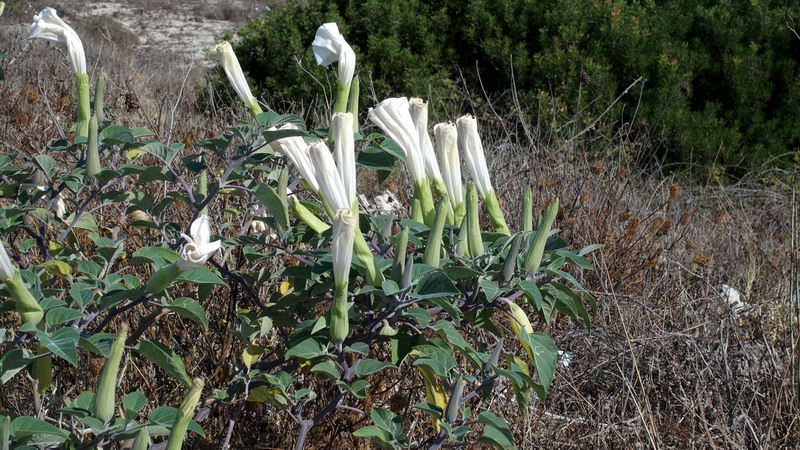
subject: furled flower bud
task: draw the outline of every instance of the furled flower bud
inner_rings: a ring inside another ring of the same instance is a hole
[[[205,383],[201,378],[194,379],[190,389],[180,406],[175,422],[171,428],[166,448],[166,450],[180,450],[182,446],[189,423],[194,416],[195,410],[199,401]]]
[[[309,151],[312,163],[315,170],[315,176],[323,196],[334,211],[352,208],[352,202],[346,195],[342,180],[328,146],[323,141],[317,141],[310,145]]]
[[[239,97],[255,116],[262,111],[257,101],[252,94],[237,57],[234,52],[232,47],[228,41],[224,41],[216,45],[214,49],[220,60],[227,77],[232,84]]]
[[[455,212],[455,223],[459,224],[464,214],[464,199],[465,201],[461,172],[461,163],[458,151],[458,135],[456,126],[451,123],[441,123],[434,126],[434,134],[439,161],[439,165],[441,169],[443,178]]]
[[[529,240],[529,246],[525,261],[525,270],[529,276],[533,275],[538,269],[541,263],[543,257],[546,244],[553,223],[557,215],[559,204],[558,198],[556,198],[546,208],[539,226],[535,233],[531,234]]]
[[[343,185],[347,199],[352,204],[356,198],[356,186],[355,147],[353,128],[353,115],[350,113],[334,113],[331,126],[334,139],[334,151],[336,163]]]
[[[110,355],[106,360],[102,370],[100,379],[94,403],[94,415],[105,423],[107,423],[114,417],[116,389],[119,369],[124,351],[125,342],[128,336],[128,325],[123,322],[112,344]]]
[[[353,254],[353,246],[355,231],[357,223],[357,218],[349,208],[344,208],[337,211],[333,222],[332,239],[332,254],[333,260],[334,278],[337,285],[348,284]]]
[[[44,316],[43,310],[38,302],[33,296],[24,282],[19,271],[8,256],[2,242],[0,242],[0,280],[6,285],[6,290],[10,292],[11,296],[16,301],[16,308],[24,323],[31,323],[37,326]]]
[[[327,67],[332,63],[337,62],[338,68],[338,76],[340,83],[344,86],[349,86],[353,78],[355,69],[356,59],[355,53],[339,31],[338,27],[336,23],[331,22],[321,25],[317,31],[312,46],[313,53],[318,64]]]
[[[427,176],[437,184],[443,184],[442,175],[436,157],[431,139],[427,129],[428,117],[428,103],[419,98],[413,98],[409,100],[409,112],[416,129],[418,135],[419,145],[424,163]]]

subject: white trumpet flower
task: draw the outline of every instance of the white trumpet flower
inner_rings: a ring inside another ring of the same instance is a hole
[[[349,86],[353,78],[355,69],[356,59],[355,53],[340,32],[336,23],[331,22],[321,25],[317,31],[312,46],[313,53],[318,64],[327,67],[332,63],[337,62],[338,76],[340,83],[344,86]]]
[[[54,213],[56,217],[63,220],[66,213],[66,206],[61,192],[57,196],[53,206]]]
[[[418,183],[427,182],[425,161],[420,148],[418,134],[416,128],[409,112],[409,105],[406,97],[385,99],[374,108],[369,109],[369,119],[376,124],[393,140],[404,150],[409,170],[414,181]]]
[[[465,199],[462,180],[461,169],[461,164],[459,156],[457,143],[458,137],[457,129],[455,125],[451,123],[441,123],[434,126],[434,134],[439,161],[446,187],[452,203],[455,206],[463,203]]]
[[[352,201],[347,197],[343,183],[332,154],[326,144],[322,141],[318,141],[311,144],[309,151],[312,163],[315,169],[316,179],[320,187],[320,191],[334,212],[344,209],[350,209],[352,206]]]
[[[224,70],[235,91],[247,107],[256,115],[262,111],[257,101],[252,94],[237,57],[228,41],[223,41],[215,46],[214,50],[221,62]]]
[[[221,246],[221,240],[211,242],[210,221],[208,215],[201,215],[192,224],[190,228],[190,236],[185,234],[180,235],[187,241],[180,252],[180,258],[177,263],[178,267],[181,271],[186,271],[198,268],[204,266],[206,262]]]
[[[427,176],[436,183],[442,183],[442,175],[436,157],[431,139],[427,129],[428,117],[428,103],[419,98],[413,98],[409,100],[409,112],[419,137],[419,144],[424,163]]]
[[[468,170],[472,179],[475,183],[481,197],[485,198],[486,194],[493,189],[490,178],[482,144],[477,127],[477,120],[471,115],[466,115],[461,117],[457,120],[458,136],[458,141],[461,147]]]
[[[349,208],[337,210],[333,223],[332,238],[332,249],[334,280],[337,286],[348,283],[354,249],[353,245],[357,221],[357,217]]]
[[[87,74],[85,54],[81,40],[75,31],[58,16],[56,10],[50,7],[46,7],[39,14],[34,16],[34,20],[29,29],[29,33],[26,39],[34,39],[39,38],[61,43],[66,45],[75,74]]]
[[[301,136],[293,136],[279,139],[269,144],[274,150],[287,156],[297,168],[301,175],[312,188],[315,192],[319,190],[319,185],[316,179],[315,170],[313,165],[309,156],[309,146]],[[277,129],[298,129],[298,127],[290,123],[288,123],[279,128],[269,128],[273,131]]]
[[[17,270],[10,259],[1,241],[0,242],[0,282],[7,282],[13,278]]]
[[[356,197],[356,176],[353,125],[353,115],[350,113],[335,113],[333,117],[331,125],[331,132],[334,138],[334,152],[336,163],[344,188],[347,199],[352,203]]]

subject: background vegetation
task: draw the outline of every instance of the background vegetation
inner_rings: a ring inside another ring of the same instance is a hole
[[[319,22],[336,21],[359,56],[359,66],[377,97],[401,94],[427,97],[437,102],[439,110],[461,109],[464,91],[486,95],[500,109],[520,108],[529,119],[546,120],[564,139],[589,126],[593,135],[618,137],[619,133],[635,134],[640,145],[630,156],[651,168],[685,168],[687,163],[711,166],[711,173],[741,176],[746,170],[764,165],[789,167],[800,145],[800,47],[792,28],[800,13],[800,5],[780,0],[753,1],[749,0],[565,0],[560,2],[499,0],[449,0],[347,1],[310,0],[306,2],[284,2],[238,31],[240,39],[236,48],[244,68],[266,98],[278,93],[286,102],[299,102],[323,91],[326,73],[314,63],[308,44]],[[609,150],[602,139],[591,147],[596,151]]]

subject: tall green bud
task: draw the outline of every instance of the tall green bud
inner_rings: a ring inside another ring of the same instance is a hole
[[[99,147],[98,138],[98,124],[97,117],[93,115],[89,120],[88,125],[88,144],[86,158],[86,167],[87,175],[92,178],[95,178],[100,171]]]
[[[394,246],[395,252],[391,274],[391,279],[400,284],[404,271],[405,267],[407,244],[408,246],[409,231],[408,227],[404,227],[396,239],[395,245]]]
[[[359,130],[358,116],[359,108],[360,84],[360,79],[358,75],[355,75],[351,83],[347,111],[351,113],[353,118],[353,133],[357,133]]]
[[[175,422],[171,428],[166,448],[166,450],[180,450],[182,446],[189,423],[194,416],[195,410],[199,402],[205,382],[199,378],[195,378],[189,391],[180,406]]]
[[[433,227],[430,231],[428,242],[427,242],[423,258],[423,263],[438,268],[441,254],[443,231],[448,214],[452,212],[449,199],[446,194],[442,199],[437,210]]]
[[[140,429],[137,433],[133,443],[130,448],[130,450],[148,450],[151,444],[150,436],[146,426]]]
[[[533,229],[533,214],[532,191],[530,185],[525,190],[523,196],[521,216],[520,227],[521,225],[521,231],[526,232],[531,232]]]
[[[290,200],[293,211],[296,217],[306,224],[311,229],[318,233],[322,233],[331,227],[320,219],[299,201],[296,196],[292,196]]]
[[[119,369],[124,351],[125,342],[128,336],[128,325],[123,322],[112,344],[111,350],[110,354],[103,367],[94,403],[94,415],[105,423],[107,423],[114,417],[116,390]]]
[[[470,184],[468,188],[466,200],[467,241],[470,255],[473,257],[481,256],[484,252],[484,248],[480,229],[478,195],[474,184]]]
[[[78,104],[77,109],[76,137],[88,137],[91,126],[90,123],[91,114],[90,109],[90,100],[89,77],[87,73],[75,73],[76,80],[77,100]]]
[[[530,277],[538,270],[542,260],[546,243],[551,230],[552,225],[557,215],[559,206],[559,201],[556,197],[546,208],[539,226],[535,233],[531,235],[529,242],[530,242],[528,252],[525,261],[525,270]]]
[[[94,112],[94,115],[98,118],[98,123],[102,123],[105,119],[104,112],[104,97],[105,77],[105,73],[101,71],[97,78],[95,85]]]

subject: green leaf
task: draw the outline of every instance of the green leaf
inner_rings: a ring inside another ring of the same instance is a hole
[[[431,315],[424,309],[415,307],[402,312],[401,316],[406,316],[410,317],[421,327],[427,327],[431,320]]]
[[[16,438],[22,438],[35,436],[43,434],[57,436],[63,438],[53,442],[62,442],[69,437],[69,432],[61,429],[51,424],[33,417],[25,416],[21,416],[13,420],[11,424],[11,433]]]
[[[180,150],[173,147],[169,147],[162,143],[157,141],[152,141],[138,147],[138,150],[151,154],[160,159],[168,165],[171,163]]]
[[[134,416],[141,410],[146,406],[147,400],[143,393],[137,392],[132,392],[127,394],[124,398],[123,403],[123,407],[126,412],[126,416]]]
[[[178,412],[177,408],[165,406],[161,406],[151,411],[149,418],[149,422],[169,428],[173,426],[176,420]],[[188,429],[202,436],[204,436],[201,426],[195,421],[193,420],[189,422]]]
[[[79,311],[64,307],[57,307],[51,309],[47,311],[46,317],[46,321],[49,326],[56,325],[71,321],[83,316],[83,314]]]
[[[582,298],[568,287],[557,282],[553,282],[545,287],[547,293],[552,295],[555,299],[555,306],[558,310],[576,320],[582,320],[588,331],[591,332],[591,320],[584,306]]]
[[[530,347],[533,357],[533,361],[543,392],[548,389],[554,375],[557,358],[557,350],[551,338],[546,334],[539,332],[528,334],[521,332],[520,336]]]
[[[45,154],[33,156],[34,163],[48,178],[52,178],[52,171],[57,163],[55,159],[50,156]]]
[[[133,133],[129,128],[122,126],[109,126],[100,132],[100,138],[104,144],[109,145],[133,143],[135,139]]]
[[[310,368],[311,372],[318,373],[332,380],[336,381],[341,379],[341,375],[339,371],[331,360],[327,359],[324,359]]]
[[[0,384],[4,384],[27,366],[31,362],[30,351],[24,349],[16,348],[5,352],[0,360]]]
[[[133,254],[131,260],[131,264],[142,264],[148,262],[152,262],[158,267],[171,263],[177,260],[179,256],[177,253],[167,248],[159,246],[153,247],[143,247],[136,250]]]
[[[366,426],[357,430],[352,433],[352,436],[370,439],[374,443],[384,448],[390,448],[389,443],[393,440],[391,435],[384,430],[374,425]]]
[[[206,330],[208,329],[208,319],[201,305],[192,299],[187,297],[181,297],[172,302],[170,305],[165,307],[165,308],[174,312],[196,323],[201,326]]]
[[[110,356],[111,346],[116,335],[111,333],[96,333],[87,338],[80,337],[78,343],[81,348],[82,348],[107,358]]]
[[[285,358],[288,359],[295,357],[305,359],[312,359],[326,353],[326,348],[313,338],[309,338],[302,341],[289,349],[286,353]]]
[[[435,330],[451,344],[460,349],[465,351],[469,350],[473,350],[472,348],[463,337],[460,332],[458,332],[452,323],[446,320],[439,320],[431,326]]]
[[[413,296],[417,298],[429,298],[450,296],[459,295],[460,291],[442,271],[436,270],[428,273],[421,278],[418,282]]]
[[[349,385],[341,380],[336,383],[343,388],[353,395],[358,398],[366,398],[367,394],[366,390],[369,386],[368,382],[364,380],[358,380]]]
[[[97,224],[93,215],[91,214],[85,214],[75,223],[74,227],[84,229],[94,233],[99,234],[99,230]],[[70,222],[71,219],[66,222]]]
[[[364,377],[382,370],[389,368],[397,368],[392,364],[387,362],[371,359],[363,359],[356,367],[355,372],[358,377]]]
[[[482,437],[477,441],[483,443],[502,449],[516,449],[517,447],[514,441],[513,436],[506,423],[503,419],[485,410],[478,415],[478,422],[484,425],[484,433]]]
[[[388,432],[392,437],[396,438],[401,435],[403,428],[403,420],[390,410],[376,407],[370,413],[371,418],[377,427]]]
[[[259,200],[275,218],[276,223],[285,228],[288,227],[288,215],[287,217],[288,206],[282,201],[280,197],[274,189],[265,183],[260,183],[255,190],[255,195]]]
[[[485,293],[486,299],[490,302],[495,299],[500,292],[500,288],[492,281],[487,279],[482,279],[479,284],[482,291]]]
[[[203,284],[214,284],[226,286],[226,283],[215,273],[203,267],[200,267],[195,269],[184,272],[179,275],[176,281],[182,281]]]
[[[66,327],[58,330],[49,335],[43,330],[37,330],[36,336],[44,346],[55,354],[69,362],[76,367],[78,361],[76,348],[79,337],[78,331],[70,327]]]
[[[153,340],[145,339],[138,344],[137,349],[141,354],[164,370],[186,386],[191,386],[191,380],[186,372],[184,364],[180,357],[172,350],[163,344]]]

